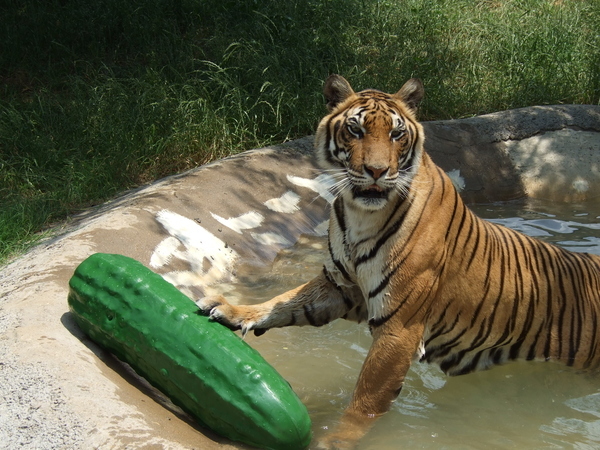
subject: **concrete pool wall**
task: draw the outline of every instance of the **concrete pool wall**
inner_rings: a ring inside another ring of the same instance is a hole
[[[121,253],[141,261],[195,298],[210,292],[217,285],[235,280],[235,268],[241,261],[267,265],[281,249],[292,246],[301,234],[325,234],[332,179],[317,171],[312,156],[312,136],[270,148],[253,150],[165,179],[126,194],[71,221],[59,235],[40,244],[0,270],[0,395],[0,437],[9,449],[22,445],[32,448],[136,448],[152,446],[168,448],[236,448],[240,447],[188,422],[168,401],[85,337],[74,324],[67,307],[67,283],[76,266],[93,252]],[[466,119],[425,123],[427,152],[449,174],[468,203],[504,201],[522,198],[537,198],[560,202],[595,202],[600,196],[600,106],[565,105],[517,109]]]

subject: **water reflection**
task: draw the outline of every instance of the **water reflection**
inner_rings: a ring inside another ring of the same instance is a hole
[[[577,448],[583,448],[596,449],[600,440],[600,399],[600,393],[595,393],[580,398],[568,399],[565,404],[577,412],[583,413],[583,417],[556,417],[551,425],[541,427],[542,431],[561,437],[567,437],[577,440]]]

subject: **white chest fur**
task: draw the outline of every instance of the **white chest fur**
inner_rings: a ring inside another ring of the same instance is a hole
[[[328,267],[333,273],[337,283],[344,286],[356,285],[360,288],[368,309],[368,319],[376,320],[385,315],[389,301],[389,291],[388,287],[390,266],[390,256],[395,240],[395,236],[389,234],[389,225],[394,224],[395,212],[391,208],[375,211],[367,211],[338,202],[334,207],[331,220],[330,237],[330,247],[332,260]]]

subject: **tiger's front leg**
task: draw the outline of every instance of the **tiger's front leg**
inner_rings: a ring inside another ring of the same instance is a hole
[[[422,324],[417,323],[405,328],[402,324],[373,329],[373,342],[362,368],[350,403],[344,412],[338,425],[327,435],[319,441],[319,449],[353,449],[357,443],[369,430],[377,419],[387,411],[400,392],[407,372],[422,340],[424,328]]]
[[[242,330],[243,336],[252,329],[258,336],[271,328],[290,326],[294,325],[299,326],[307,325],[321,326],[343,316],[348,319],[360,321],[366,313],[366,308],[362,308],[365,302],[358,288],[341,288],[332,282],[324,271],[319,275],[309,282],[274,298],[264,303],[255,305],[230,305],[222,295],[205,297],[196,302],[202,313],[234,330]]]

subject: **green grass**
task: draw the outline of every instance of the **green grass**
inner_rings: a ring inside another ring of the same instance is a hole
[[[6,0],[0,7],[0,245],[0,265],[35,242],[40,232],[91,205],[98,204],[124,190],[240,151],[309,134],[324,111],[320,86],[329,73],[342,73],[358,89],[373,87],[394,92],[411,76],[421,77],[427,90],[420,117],[425,120],[456,118],[529,105],[565,103],[600,103],[600,2],[596,0],[289,0],[218,0],[97,0],[91,3],[80,0]]]

